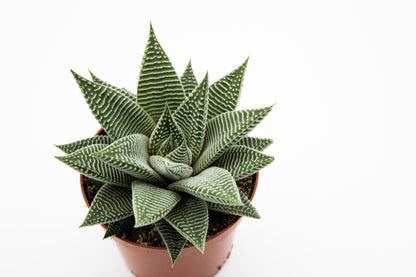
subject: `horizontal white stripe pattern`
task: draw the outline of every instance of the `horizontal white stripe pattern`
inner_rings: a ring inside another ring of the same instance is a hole
[[[70,154],[65,156],[57,157],[56,158],[79,172],[84,175],[93,179],[100,181],[130,188],[132,179],[133,177],[103,162],[97,158],[90,156],[94,153],[102,150],[108,146],[104,144],[95,144],[80,149]]]
[[[230,147],[240,140],[249,132],[271,111],[272,107],[265,107],[265,108],[245,110],[226,112],[208,121],[206,131],[204,150],[196,162],[194,167],[197,173],[201,171],[210,165]]]
[[[180,81],[169,59],[159,43],[155,35],[152,27],[150,27],[149,37],[142,63],[138,84],[137,95],[137,103],[145,109],[156,122],[158,121],[164,109],[165,103],[167,103],[172,110],[175,110],[185,98],[184,90]]]
[[[134,214],[133,213],[131,199],[132,195],[130,189],[120,187],[109,184],[105,184],[98,192],[94,198],[85,220],[81,226],[83,227],[98,224],[102,224],[114,222],[128,217]]]
[[[108,145],[112,143],[114,141],[108,136],[96,136],[88,138],[87,138],[70,143],[61,145],[56,145],[56,148],[57,147],[67,154],[69,154],[78,150],[86,146],[92,145],[95,144],[103,144]]]
[[[231,173],[235,180],[239,180],[253,174],[268,165],[274,161],[274,157],[261,153],[261,152],[243,145],[233,145],[212,164],[225,169]]]
[[[147,135],[152,131],[155,126],[154,122],[150,116],[136,102],[131,100],[118,91],[106,86],[92,82],[73,72],[72,72],[81,89],[85,99],[89,106],[93,114],[108,135],[115,140],[131,134],[139,133]]]
[[[185,195],[182,199],[171,211],[164,219],[182,235],[194,245],[195,245],[198,250],[203,253],[204,252],[205,242],[206,237],[208,228],[208,211],[206,201],[197,198],[190,195]]]
[[[205,200],[218,203],[233,205],[240,205],[242,204],[240,199],[237,186],[234,179],[227,170],[217,167],[210,167],[199,174],[195,176],[175,182],[169,185],[168,188],[172,190],[185,192]]]
[[[168,252],[172,262],[172,267],[180,254],[185,245],[187,241],[180,233],[176,231],[176,229],[171,226],[168,222],[163,219],[162,219],[157,222],[155,222],[156,229],[157,229],[165,244],[168,250]]]
[[[133,181],[132,186],[132,194],[133,208],[135,220],[135,227],[139,227],[143,226],[148,225],[157,221],[164,217],[181,199],[181,195],[173,191],[165,189],[146,183],[138,181]]]
[[[240,96],[244,74],[247,66],[248,58],[243,64],[233,71],[216,82],[212,84],[209,88],[209,105],[207,118],[208,120],[218,115],[229,111],[233,111],[236,107]]]

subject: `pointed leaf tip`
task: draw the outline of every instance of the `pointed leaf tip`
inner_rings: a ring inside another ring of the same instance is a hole
[[[156,154],[161,148],[166,141],[171,137],[173,145],[174,143],[179,145],[185,140],[184,135],[182,131],[171,113],[169,105],[165,102],[164,110],[159,120],[150,137],[149,144],[149,154]],[[170,145],[166,145],[167,149],[167,152],[171,152]]]
[[[181,77],[180,80],[184,89],[185,95],[187,96],[197,87],[198,83],[194,74],[192,67],[191,59],[190,59],[186,67],[186,68]]]
[[[90,207],[87,215],[84,221],[80,227],[91,226],[91,225],[108,223],[115,222],[133,215],[133,211],[131,199],[132,199],[132,194],[130,189],[123,188],[109,184],[105,184],[98,192],[95,197]]]
[[[243,205],[234,179],[228,171],[222,168],[216,167],[210,167],[199,174],[195,176],[172,183],[167,187],[171,190],[185,192],[201,199],[212,202],[231,205]]]
[[[224,153],[227,149],[240,140],[258,124],[270,111],[272,107],[266,107],[264,108],[254,109],[234,111],[223,113],[208,121],[206,129],[205,143],[204,150],[196,162],[194,167],[197,173],[207,167]]]
[[[148,112],[155,121],[158,121],[163,111],[165,101],[168,101],[169,105],[172,110],[175,110],[185,98],[185,93],[182,84],[167,55],[158,41],[151,25],[148,41],[142,61],[142,64],[137,89],[137,102],[144,110]]]
[[[134,227],[139,227],[151,224],[157,222],[170,212],[182,198],[181,195],[173,191],[164,189],[144,182],[137,181],[133,181],[132,186],[132,194],[133,208],[135,220],[135,224]]]
[[[106,132],[111,138],[116,139],[132,134],[139,133],[146,135],[148,135],[154,127],[155,124],[150,115],[145,112],[142,107],[133,100],[125,95],[121,91],[103,84],[91,81],[79,75],[74,72],[73,74],[90,109],[95,117]]]
[[[101,150],[108,146],[104,144],[95,144],[93,145],[87,146],[72,153],[65,156],[58,156],[57,159],[71,167],[79,172],[84,175],[93,179],[108,183],[125,187],[130,187],[130,184],[132,177],[121,171],[104,163],[98,159],[90,156],[91,153],[100,151]]]
[[[208,120],[226,112],[235,110],[237,106],[238,101],[240,97],[240,93],[248,59],[246,59],[240,66],[214,83],[209,87],[209,97]]]
[[[274,159],[274,158],[254,149],[244,145],[233,145],[213,163],[215,164],[213,165],[223,168],[228,171],[229,171],[235,180],[239,180],[253,174],[271,163]]]
[[[218,211],[223,213],[249,217],[258,219],[260,216],[259,214],[248,198],[243,191],[239,189],[239,191],[240,197],[243,203],[243,205],[239,206],[235,206],[219,204],[217,203],[207,202],[208,208],[211,210]]]
[[[148,157],[147,146],[149,140],[147,136],[140,134],[131,134],[133,135],[126,136],[114,142],[110,145],[100,151],[90,154],[94,157],[104,162],[109,165],[141,180],[150,182],[163,184],[165,181],[152,169],[148,163]]]
[[[193,160],[196,160],[202,148],[205,135],[205,130],[207,118],[208,104],[209,99],[208,90],[208,72],[201,82],[188,96],[181,104],[174,113],[173,116],[182,130],[185,136],[187,145],[192,152]]]
[[[176,229],[163,219],[159,220],[161,221],[155,222],[155,226],[163,240],[168,250],[172,263],[172,268],[175,263],[182,250],[185,245],[187,240],[181,234],[176,231]]]
[[[208,210],[206,201],[190,195],[185,195],[182,199],[171,211],[164,219],[172,226],[183,236],[191,242],[202,254],[204,251],[205,243],[208,227]]]

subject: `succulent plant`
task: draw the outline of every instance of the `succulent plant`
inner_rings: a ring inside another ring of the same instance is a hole
[[[240,93],[247,60],[239,67],[213,84],[208,84],[208,73],[198,85],[190,61],[180,79],[150,26],[150,32],[142,63],[136,95],[124,89],[113,86],[103,81],[90,72],[92,81],[72,72],[93,114],[108,136],[96,136],[57,146],[68,155],[56,158],[86,176],[103,184],[94,199],[82,226],[109,224],[105,236],[109,237],[125,230],[154,223],[168,250],[173,265],[188,240],[203,253],[208,227],[208,211],[212,210],[230,214],[258,218],[259,215],[245,194],[238,190],[236,181],[253,174],[273,161],[273,157],[261,152],[272,143],[271,139],[258,138],[245,136],[271,111],[272,107],[246,110],[235,110]]]

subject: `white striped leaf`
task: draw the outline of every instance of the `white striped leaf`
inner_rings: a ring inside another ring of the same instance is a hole
[[[93,179],[100,181],[130,188],[132,179],[132,176],[126,174],[126,173],[119,170],[103,162],[97,158],[90,156],[90,154],[100,151],[108,146],[107,145],[101,144],[96,144],[87,146],[72,153],[66,156],[56,157],[58,159],[79,172],[84,175]]]
[[[199,174],[195,176],[175,182],[169,185],[168,189],[185,192],[207,201],[218,203],[233,205],[242,205],[235,180],[227,170],[217,167],[210,167]]]
[[[134,227],[135,221],[134,216],[130,216],[130,217],[117,221],[109,223],[103,239],[113,236],[131,229]]]
[[[111,138],[116,139],[132,134],[139,133],[147,135],[153,130],[155,124],[151,117],[136,103],[118,91],[106,86],[92,82],[71,71],[80,87],[83,94],[93,114],[106,132]]]
[[[193,161],[197,158],[201,150],[203,144],[205,131],[207,113],[208,103],[208,73],[199,85],[186,99],[178,108],[174,113],[173,116],[184,134],[187,144],[193,155]]]
[[[243,64],[233,71],[216,82],[212,84],[209,88],[209,105],[207,118],[208,120],[215,117],[220,114],[230,111],[232,111],[236,108],[240,95],[243,79],[247,64],[248,58]]]
[[[167,102],[171,109],[175,110],[185,98],[183,87],[169,59],[159,43],[154,33],[152,26],[150,26],[150,30],[148,42],[145,51],[143,59],[138,83],[137,96],[137,103],[147,111],[156,122],[158,120],[164,109],[165,103]]]
[[[180,145],[184,139],[184,135],[181,130],[177,123],[174,119],[170,111],[168,104],[166,104],[165,109],[150,137],[149,146],[149,151],[152,155],[157,153],[163,142],[165,142],[171,135],[172,142],[178,145]]]
[[[135,220],[135,227],[139,227],[151,224],[161,219],[171,211],[173,207],[177,205],[181,198],[181,195],[173,191],[164,189],[150,184],[135,180],[132,184],[132,194],[133,208]]]
[[[97,224],[104,224],[114,222],[128,217],[133,215],[132,203],[131,202],[132,194],[130,189],[120,187],[109,184],[105,184],[98,192],[94,198],[85,220],[80,227],[90,226]]]
[[[194,167],[197,173],[210,165],[223,153],[231,146],[237,142],[249,132],[271,111],[272,107],[266,107],[266,108],[226,112],[208,121],[206,131],[204,151],[196,162]]]
[[[88,138],[87,138],[70,143],[66,144],[58,145],[54,145],[57,147],[67,154],[69,154],[78,150],[86,146],[87,146],[95,144],[103,144],[108,145],[112,143],[114,141],[108,136],[96,136]]]
[[[192,153],[188,147],[187,146],[185,140],[184,140],[180,146],[179,146],[174,150],[168,154],[167,153],[166,158],[174,162],[190,165],[192,161]]]
[[[172,262],[172,267],[180,254],[185,245],[187,240],[179,233],[167,222],[163,219],[162,219],[157,222],[155,222],[156,229],[157,229],[164,242],[167,249]]]
[[[187,178],[192,175],[193,170],[191,166],[185,164],[179,163],[174,162],[164,157],[160,156],[150,156],[149,161],[150,164],[155,171],[166,179],[168,180],[175,181]]]
[[[274,160],[274,157],[264,154],[259,151],[253,149],[243,145],[233,145],[212,164],[225,169],[231,173],[235,180],[239,180],[246,177],[251,175],[263,168],[269,164]]]
[[[180,79],[184,89],[185,95],[187,96],[197,87],[198,83],[194,74],[191,63],[191,60],[190,60],[187,66]]]
[[[197,198],[190,195],[185,195],[182,199],[172,210],[164,219],[172,226],[183,236],[193,244],[200,252],[204,252],[205,241],[207,233],[208,227],[208,211],[206,201]]]
[[[136,102],[136,95],[130,92],[126,89],[125,88],[121,88],[121,89],[117,87],[105,82],[99,78],[90,71],[89,72],[93,81],[94,82],[103,85],[119,92],[134,102]]]
[[[110,145],[98,152],[90,154],[95,157],[106,163],[127,173],[141,180],[157,184],[161,184],[165,183],[164,179],[155,172],[148,163],[149,156],[147,151],[148,139],[145,135],[139,134],[133,134],[117,140]]]
[[[264,150],[273,143],[273,140],[269,138],[248,137],[243,137],[243,138],[235,144],[240,145],[242,145],[247,146],[253,149],[257,150],[261,152]]]
[[[172,140],[172,135],[169,135],[169,136],[161,145],[158,151],[157,150],[157,155],[161,156],[165,156],[167,155],[175,149],[175,145],[173,139]]]
[[[207,202],[208,209],[220,212],[241,216],[245,216],[258,219],[261,217],[260,216],[255,208],[251,203],[247,196],[240,190],[239,190],[241,201],[242,199],[243,205],[239,206],[237,206],[225,205],[211,202]]]

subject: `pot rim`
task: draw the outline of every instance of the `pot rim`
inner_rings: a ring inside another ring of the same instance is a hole
[[[158,250],[163,251],[167,249],[166,247],[154,246],[148,246],[122,238],[117,235],[116,235],[111,238],[115,238],[133,246],[140,247],[148,249]],[[227,231],[242,220],[242,216],[239,216],[239,217],[222,230],[207,239],[206,238],[206,243],[214,239]],[[84,201],[86,204],[89,209],[90,205],[87,198],[83,184],[83,179],[84,175],[80,174],[80,180],[81,190]],[[259,176],[259,171],[257,171],[256,174],[253,189],[251,195],[249,199],[251,202],[254,197],[257,188]],[[99,128],[101,129],[94,135],[96,136],[100,134],[103,130],[103,128]],[[100,224],[104,230],[107,230],[107,226],[103,224]],[[196,247],[193,245],[188,245],[183,248],[185,248]]]

